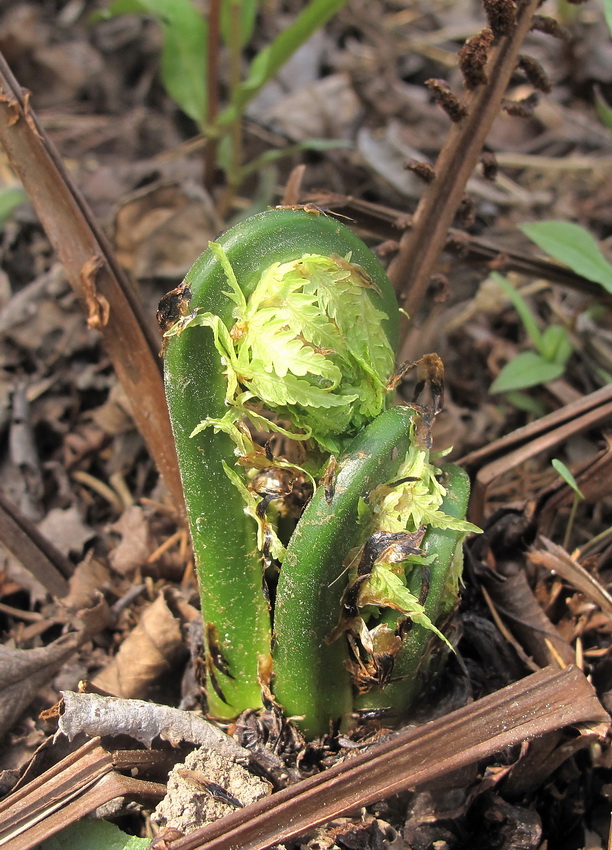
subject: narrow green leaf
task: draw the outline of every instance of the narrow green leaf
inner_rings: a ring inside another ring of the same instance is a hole
[[[532,387],[560,377],[563,373],[565,367],[556,363],[551,363],[535,352],[527,351],[520,354],[504,366],[490,388],[490,392],[494,394]]]
[[[492,278],[497,282],[509,299],[517,312],[524,326],[526,331],[537,350],[541,350],[542,342],[542,335],[534,315],[526,301],[518,291],[510,284],[508,280],[498,273],[493,273]]]
[[[612,0],[604,0],[604,13],[605,19],[611,34],[612,34]]]
[[[524,224],[519,227],[526,236],[554,259],[570,267],[573,271],[594,282],[601,284],[608,292],[612,293],[612,264],[605,258],[593,236],[583,227],[569,222],[553,221],[545,221]]]
[[[582,493],[574,476],[564,463],[557,459],[552,459],[551,463],[553,467],[562,478],[580,499],[585,499],[584,494]]]
[[[145,0],[116,0],[108,8],[99,13],[107,19],[124,14],[145,14],[151,11],[146,4]],[[159,6],[167,5],[167,2],[162,1]]]
[[[224,44],[229,47],[234,41],[237,36],[241,48],[245,47],[251,38],[253,33],[259,4],[257,0],[223,0],[221,6],[220,29]],[[233,21],[239,21],[239,32],[235,32]],[[238,13],[234,20],[232,7],[236,7]]]
[[[162,80],[169,94],[181,109],[202,128],[206,120],[205,61],[207,30],[206,23],[189,4],[185,4],[191,11],[182,16],[179,23],[175,21],[163,27],[165,39],[161,63]]]
[[[612,131],[612,108],[610,107],[605,99],[599,86],[594,86],[593,89],[595,100],[595,105],[597,113],[603,125]]]
[[[548,411],[546,405],[535,395],[521,390],[509,391],[505,396],[505,399],[512,407],[530,414],[537,418],[543,417]]]
[[[564,366],[567,362],[573,351],[573,345],[568,332],[566,328],[560,325],[552,325],[547,327],[542,337],[542,344],[540,353],[547,361],[557,363]]]
[[[243,178],[251,174],[259,171],[263,165],[275,162],[284,158],[306,150],[318,151],[352,148],[353,146],[350,141],[342,139],[323,139],[316,138],[305,140],[301,142],[281,148],[268,150],[259,156],[247,163],[241,170]]]
[[[161,60],[161,74],[163,82],[169,94],[181,109],[202,127],[206,115],[205,58],[207,43],[207,28],[205,20],[196,10],[189,0],[115,0],[107,11],[106,17],[117,16],[123,14],[147,14],[153,16],[161,25],[164,36],[164,44]]]
[[[247,77],[234,93],[233,102],[219,117],[217,126],[226,126],[234,121],[267,82],[273,78],[298,48],[319,29],[341,8],[346,4],[347,0],[311,0],[290,25],[284,29],[270,45],[258,53],[251,64]]]

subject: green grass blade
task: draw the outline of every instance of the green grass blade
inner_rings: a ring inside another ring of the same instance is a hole
[[[220,25],[221,34],[225,45],[229,47],[232,43],[235,36],[233,22],[233,11],[232,6],[238,6],[240,26],[240,47],[244,48],[251,38],[254,30],[257,14],[259,4],[258,0],[222,0],[221,8]]]
[[[232,104],[219,116],[218,126],[226,126],[232,123],[244,110],[247,104],[252,100],[268,81],[272,79],[298,48],[319,29],[341,8],[346,4],[347,0],[311,0],[290,25],[284,29],[270,45],[262,50],[252,61],[247,77],[235,91]]]
[[[535,347],[540,351],[542,346],[542,335],[535,318],[528,304],[519,292],[501,275],[497,273],[493,273],[492,277],[495,281],[502,289],[507,296],[517,312],[524,326],[526,331]]]
[[[205,20],[196,10],[189,0],[115,0],[104,14],[104,17],[112,17],[124,14],[145,14],[153,16],[161,25],[164,36],[164,44],[161,60],[161,72],[162,80],[169,94],[181,109],[200,126],[204,124],[206,113],[205,63],[207,26]]]

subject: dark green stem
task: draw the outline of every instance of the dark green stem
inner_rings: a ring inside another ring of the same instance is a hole
[[[320,485],[305,511],[291,539],[279,578],[275,616],[275,693],[288,714],[304,717],[299,724],[308,736],[320,735],[329,730],[330,724],[352,710],[352,688],[347,666],[346,640],[343,636],[329,644],[328,639],[339,621],[342,596],[348,580],[343,565],[349,550],[356,545],[355,534],[358,524],[358,505],[374,487],[394,477],[410,445],[410,424],[415,412],[411,409],[397,407],[382,413],[355,438],[338,462],[338,470],[332,487]]]
[[[420,623],[413,623],[395,657],[392,680],[385,688],[372,690],[357,699],[358,709],[388,708],[390,717],[400,718],[411,705],[423,686],[427,666],[434,654],[427,652],[429,645],[441,640]],[[429,585],[424,605],[426,615],[436,625],[452,612],[457,600],[457,584],[461,569],[461,542],[465,534],[451,529],[431,528],[425,535],[423,547],[428,555],[435,554],[435,560],[429,565]],[[470,493],[470,482],[466,472],[461,468],[452,464],[442,466],[442,483],[447,491],[440,508],[443,512],[455,518],[465,519]],[[394,611],[388,611],[383,619],[391,628],[395,628],[401,618]]]

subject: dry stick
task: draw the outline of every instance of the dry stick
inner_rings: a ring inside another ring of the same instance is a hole
[[[422,301],[437,259],[446,242],[448,231],[463,196],[467,182],[477,164],[483,146],[492,124],[498,113],[509,82],[514,71],[523,41],[531,26],[533,15],[540,4],[540,0],[529,0],[523,4],[517,4],[516,24],[511,35],[501,37],[490,53],[486,66],[488,81],[466,95],[464,102],[467,114],[452,126],[447,139],[435,165],[435,178],[427,188],[415,212],[412,229],[404,234],[400,242],[399,252],[390,265],[388,273],[396,289],[406,293],[405,308],[410,315],[414,315]]]
[[[486,262],[499,271],[515,271],[551,281],[607,302],[612,301],[612,297],[601,286],[562,266],[551,260],[507,248],[495,240],[473,235],[455,228],[450,228],[444,250],[460,258],[462,262]],[[313,193],[307,193],[302,200],[306,203],[312,203],[326,211],[334,212],[341,211],[357,223],[358,227],[381,239],[396,239],[399,231],[403,232],[412,228],[412,220],[407,215],[392,208],[348,195],[323,191]],[[298,203],[296,199],[289,201],[283,199],[283,203]]]
[[[147,322],[141,305],[113,255],[112,249],[96,222],[91,211],[66,171],[57,152],[38,122],[29,104],[29,93],[23,93],[0,53],[0,143],[4,146],[11,165],[21,180],[51,243],[88,315],[88,327],[99,329],[118,377],[132,405],[132,414],[165,481],[175,505],[183,506],[182,490],[158,359],[159,341]]]
[[[538,454],[562,443],[571,436],[600,424],[608,422],[612,416],[612,386],[608,385],[586,397],[559,410],[493,443],[489,448],[495,459],[478,469],[472,491],[468,515],[472,522],[483,526],[485,516],[486,494],[488,486],[500,476]],[[467,467],[473,475],[474,470],[486,455],[486,450],[480,450],[466,456],[460,460],[461,465]],[[508,450],[502,457],[498,456],[501,447]],[[511,450],[514,445],[519,446]]]
[[[169,850],[264,850],[342,815],[407,790],[415,789],[513,745],[570,725],[589,724],[590,734],[603,735],[609,726],[609,718],[583,674],[575,666],[560,670],[548,667],[474,703],[419,728],[406,729],[390,740],[313,777],[248,806],[169,844]]]
[[[510,433],[460,458],[457,462],[472,474],[479,469],[515,448],[550,432],[555,428],[569,422],[575,421],[584,414],[602,408],[612,401],[612,385],[608,384],[589,394],[581,397],[535,421],[514,430]]]
[[[52,595],[60,597],[66,596],[70,588],[67,579],[73,574],[73,564],[43,536],[33,523],[19,512],[0,491],[0,539],[4,545],[14,556]]]
[[[165,785],[123,775],[118,771],[123,770],[142,776],[149,766],[154,770],[160,756],[159,752],[125,751],[109,752],[102,747],[99,738],[94,738],[45,772],[0,802],[0,847],[9,850],[29,850],[75,821],[80,821],[100,806],[122,796],[160,798],[166,791]]]

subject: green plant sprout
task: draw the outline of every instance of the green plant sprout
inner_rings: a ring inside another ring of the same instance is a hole
[[[503,367],[489,390],[493,393],[511,393],[556,379],[563,374],[568,360],[574,350],[568,330],[562,325],[550,325],[542,332],[528,304],[516,289],[501,274],[493,273],[492,277],[503,290],[515,308],[536,351],[524,351]],[[578,274],[601,285],[607,292],[612,293],[612,264],[606,259],[593,236],[581,226],[569,222],[553,221],[542,221],[522,224],[520,228],[527,237],[552,258],[566,265]]]
[[[606,259],[594,238],[588,230],[574,223],[550,220],[520,224],[521,231],[542,250],[556,260],[566,265],[578,274],[602,286],[608,293],[612,293],[612,264]]]
[[[273,79],[300,46],[306,41],[345,5],[348,0],[309,0],[292,22],[251,60],[246,74],[242,76],[243,53],[252,37],[260,4],[259,0],[212,0],[211,6],[218,7],[219,17],[204,18],[188,0],[114,0],[107,9],[94,15],[95,20],[126,14],[151,15],[161,26],[164,39],[161,60],[161,79],[168,93],[183,112],[193,120],[207,139],[210,149],[218,153],[219,163],[225,170],[231,191],[235,190],[248,175],[274,159],[306,149],[322,150],[347,145],[337,140],[312,139],[279,151],[269,152],[245,165],[242,160],[242,118],[248,105],[268,82]],[[227,105],[220,111],[217,106],[218,91],[216,86],[218,41],[220,37],[229,54],[230,86]],[[209,164],[210,172],[214,171],[214,162]]]
[[[568,548],[569,543],[577,509],[579,502],[583,500],[584,496],[580,489],[576,480],[571,472],[563,462],[557,459],[554,459],[550,462],[555,470],[574,492],[574,497],[567,524],[563,543],[564,549]]]
[[[530,339],[536,350],[521,352],[504,366],[490,387],[490,393],[507,393],[535,386],[559,378],[564,372],[567,362],[573,351],[573,346],[567,329],[561,325],[550,325],[542,332],[539,327],[537,321],[528,304],[518,291],[501,274],[493,273],[492,277],[508,297],[517,312]]]
[[[261,706],[261,689],[271,686],[277,700],[310,737],[321,734],[369,701],[398,717],[415,697],[429,641],[446,642],[438,624],[455,606],[460,569],[460,541],[476,528],[464,519],[470,487],[465,472],[448,464],[440,470],[430,462],[429,433],[435,409],[417,405],[393,406],[399,311],[390,282],[374,255],[350,230],[332,218],[300,209],[276,209],[251,217],[227,232],[198,259],[181,286],[167,296],[160,310],[165,336],[165,381],[187,505],[200,587],[205,632],[209,711],[217,717],[232,718],[245,708]]]
[[[0,190],[0,231],[18,207],[22,204],[27,201],[27,195],[21,187],[15,186],[7,186]]]

